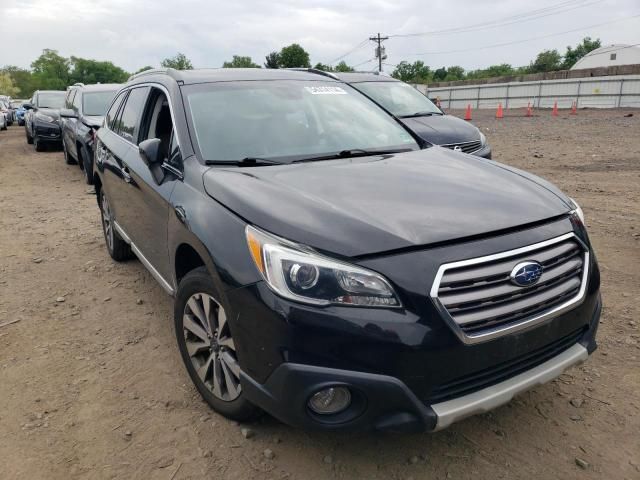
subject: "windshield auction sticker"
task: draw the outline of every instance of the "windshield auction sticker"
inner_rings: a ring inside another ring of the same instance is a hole
[[[345,90],[340,87],[335,86],[308,86],[304,89],[312,94],[317,95],[335,95],[348,94]]]

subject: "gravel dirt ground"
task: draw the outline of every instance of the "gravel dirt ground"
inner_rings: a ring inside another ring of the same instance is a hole
[[[601,267],[604,308],[599,335],[600,347],[587,362],[548,384],[530,391],[491,413],[471,418],[439,433],[414,435],[318,433],[295,430],[266,417],[251,425],[239,425],[215,414],[200,400],[180,360],[173,332],[172,302],[137,260],[115,265],[105,249],[95,197],[88,193],[78,167],[65,165],[61,151],[38,153],[25,141],[24,130],[15,126],[0,134],[0,479],[75,479],[132,478],[177,480],[191,478],[232,479],[493,479],[497,478],[640,479],[640,171],[640,110],[579,111],[576,117],[563,112],[555,119],[548,110],[525,119],[521,110],[506,112],[504,120],[494,120],[492,111],[474,112],[474,120],[491,141],[495,159],[531,171],[555,182],[582,205]]]

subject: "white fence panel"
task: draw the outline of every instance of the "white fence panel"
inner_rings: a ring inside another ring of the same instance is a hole
[[[556,102],[559,108],[570,108],[575,101],[579,107],[600,108],[633,107],[640,105],[640,74],[615,76],[574,79],[550,80],[535,82],[516,82],[497,84],[488,84],[454,87],[431,87],[420,85],[415,87],[432,99],[440,98],[442,107],[452,109],[465,108],[469,104],[474,108],[496,108],[500,102],[506,108],[522,108],[529,104],[538,108],[552,108]]]

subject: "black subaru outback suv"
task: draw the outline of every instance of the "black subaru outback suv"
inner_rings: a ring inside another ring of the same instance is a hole
[[[521,391],[550,380],[587,357],[596,347],[595,337],[601,307],[598,269],[579,206],[547,181],[507,166],[435,146],[421,151],[409,132],[368,98],[343,82],[301,71],[224,69],[183,71],[148,71],[134,76],[116,96],[97,135],[94,177],[108,253],[119,262],[134,253],[175,301],[175,330],[181,356],[198,391],[217,412],[242,421],[263,410],[292,425],[331,429],[434,430],[504,403]]]
[[[85,85],[80,83],[72,86],[67,90],[64,107],[60,112],[63,151],[66,164],[78,163],[85,175],[85,179],[88,184],[93,184],[93,146],[96,132],[102,124],[103,118],[116,93],[120,88],[121,84],[107,84]]]

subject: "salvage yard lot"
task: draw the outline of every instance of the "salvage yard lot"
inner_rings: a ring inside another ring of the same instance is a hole
[[[490,140],[496,160],[536,173],[554,182],[582,205],[601,270],[604,307],[598,338],[600,347],[585,364],[564,374],[554,382],[524,394],[492,413],[474,417],[436,434],[411,435],[318,433],[295,430],[267,417],[252,425],[239,425],[215,414],[201,401],[180,360],[173,332],[172,302],[137,260],[115,265],[105,250],[95,196],[88,193],[78,167],[65,165],[61,150],[37,154],[25,140],[23,128],[13,126],[0,134],[0,479],[136,478],[165,479],[207,478],[218,479],[346,479],[523,478],[640,479],[640,142],[640,110],[604,110],[552,117],[549,111],[535,112],[534,118],[525,118],[522,111],[508,111],[503,120],[494,120],[492,111],[474,112],[474,120]]]

